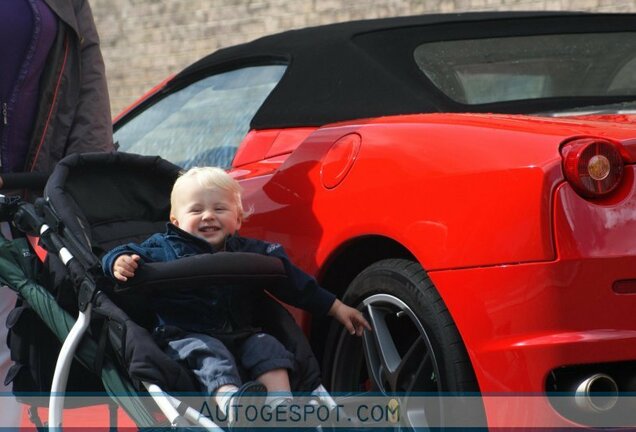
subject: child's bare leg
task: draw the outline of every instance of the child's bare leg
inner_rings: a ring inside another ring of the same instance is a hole
[[[291,392],[289,377],[287,370],[282,368],[280,369],[275,369],[264,373],[258,377],[257,376],[257,381],[261,382],[267,388],[268,392]]]
[[[264,384],[268,391],[268,394],[264,402],[272,408],[284,403],[290,403],[292,400],[292,396],[289,379],[288,371],[285,369],[276,369],[271,371],[266,372],[258,377],[257,380],[263,384]]]

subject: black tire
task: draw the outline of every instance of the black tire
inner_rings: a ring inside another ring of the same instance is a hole
[[[360,273],[350,284],[343,297],[344,302],[362,310],[373,327],[373,332],[368,332],[361,338],[351,336],[336,322],[332,323],[327,340],[328,346],[325,362],[325,381],[332,392],[364,392],[409,395],[409,394],[470,393],[478,392],[478,385],[462,339],[444,303],[426,273],[419,264],[405,259],[386,259],[373,264]],[[420,407],[403,417],[402,426],[421,426],[421,421],[431,426],[444,423],[443,402],[425,411]]]

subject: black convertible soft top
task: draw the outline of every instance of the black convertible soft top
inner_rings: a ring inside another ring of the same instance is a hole
[[[261,38],[248,43],[219,50],[188,67],[174,78],[168,89],[184,86],[203,75],[243,66],[278,63],[289,65],[283,79],[273,91],[252,120],[251,127],[255,129],[302,126],[317,126],[338,121],[398,114],[469,111],[466,107],[447,98],[432,85],[417,68],[413,58],[413,51],[418,45],[428,41],[451,40],[534,34],[633,31],[636,27],[636,14],[592,14],[577,12],[481,12],[477,13],[441,14],[348,22],[290,31]],[[471,112],[506,112],[501,108],[490,104],[482,106],[470,105]],[[527,112],[538,111],[534,105]]]

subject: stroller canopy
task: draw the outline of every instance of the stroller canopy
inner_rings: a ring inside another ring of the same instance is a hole
[[[154,157],[116,152],[112,153],[88,153],[71,155],[59,163],[49,179],[44,191],[44,195],[49,205],[75,237],[91,249],[95,255],[100,256],[104,252],[124,242],[142,240],[152,234],[165,230],[165,223],[169,218],[170,204],[169,200],[171,188],[179,174],[180,168],[158,157]]]

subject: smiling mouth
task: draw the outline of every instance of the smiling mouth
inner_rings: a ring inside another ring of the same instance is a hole
[[[207,227],[203,227],[199,228],[199,231],[205,233],[215,232],[220,231],[220,228],[212,226],[205,226]]]

